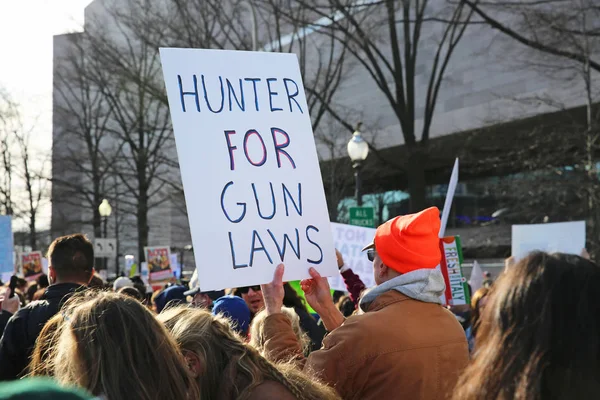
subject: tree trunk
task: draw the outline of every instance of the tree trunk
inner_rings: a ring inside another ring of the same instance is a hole
[[[409,155],[407,169],[408,190],[410,197],[410,211],[413,213],[423,210],[426,206],[426,186],[425,171],[426,161],[425,152],[422,144],[415,144],[409,148]]]
[[[140,262],[145,260],[144,247],[148,246],[148,236],[149,232],[148,223],[148,213],[147,196],[141,196],[139,202],[137,211],[138,229],[138,253]]]
[[[34,212],[33,211],[30,217],[30,244],[32,251],[36,251],[37,243],[36,222],[36,216]]]

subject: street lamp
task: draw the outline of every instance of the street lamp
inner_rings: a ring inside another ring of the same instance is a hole
[[[353,134],[351,139],[348,143],[347,148],[348,154],[353,164],[355,179],[355,194],[357,205],[362,207],[361,182],[360,171],[361,171],[363,162],[366,160],[369,152],[369,147],[367,142],[362,137],[360,131],[362,124],[359,122],[354,133]]]
[[[107,239],[107,224],[108,218],[111,214],[112,212],[112,208],[109,203],[107,199],[103,199],[101,203],[98,208],[99,213],[103,220],[103,237]],[[107,267],[107,259],[108,258],[104,257],[104,268],[106,271]]]

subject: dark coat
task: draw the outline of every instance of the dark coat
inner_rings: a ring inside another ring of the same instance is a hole
[[[64,302],[76,291],[84,287],[74,283],[63,283],[49,286],[40,300],[31,303],[18,311],[8,321],[0,342],[0,380],[12,380],[21,377],[25,372],[38,335],[47,321],[58,313]]]

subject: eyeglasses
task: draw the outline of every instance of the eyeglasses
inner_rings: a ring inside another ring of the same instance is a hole
[[[237,288],[239,289],[237,291],[241,294],[247,294],[249,291],[251,289],[256,292],[261,290],[261,289],[260,285],[255,285],[253,286]]]
[[[376,251],[375,249],[368,249],[366,255],[367,253],[368,260],[371,262],[373,262],[375,257]]]

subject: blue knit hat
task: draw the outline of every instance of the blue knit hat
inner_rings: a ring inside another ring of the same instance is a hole
[[[186,303],[186,297],[184,294],[186,288],[182,286],[172,286],[167,288],[155,298],[155,302],[158,314],[168,305],[171,306]]]
[[[214,302],[214,306],[212,312],[214,316],[220,314],[231,320],[234,330],[244,337],[247,337],[251,317],[251,313],[246,303],[242,298],[235,296],[224,296],[219,298]]]

